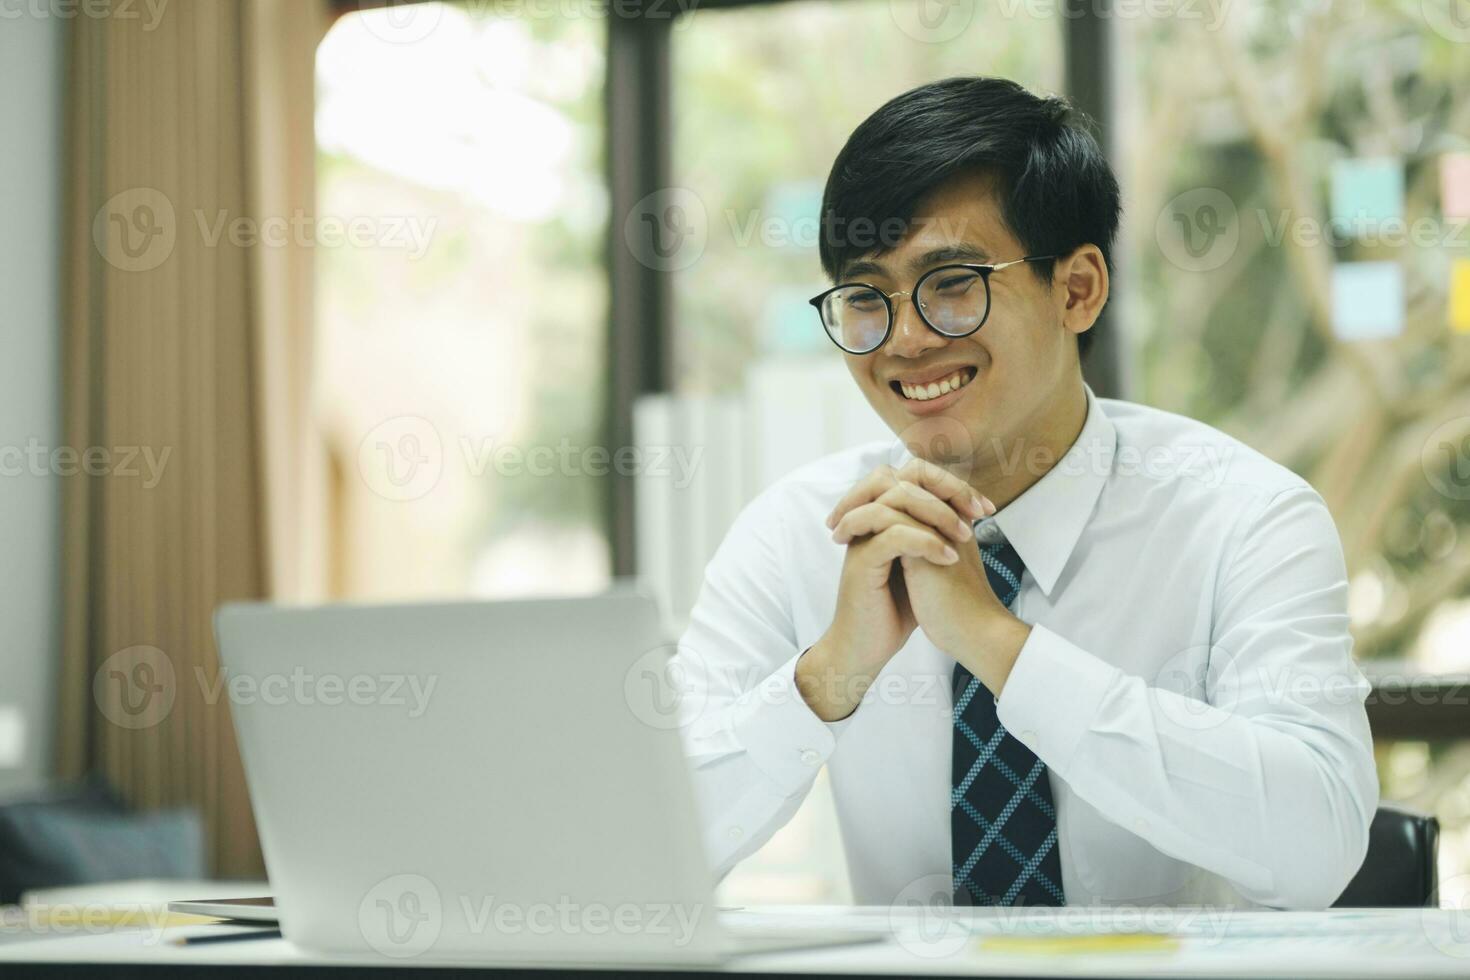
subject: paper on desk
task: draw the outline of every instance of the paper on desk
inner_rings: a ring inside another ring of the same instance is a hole
[[[1143,932],[1082,935],[1033,936],[999,935],[980,936],[976,941],[979,951],[1015,954],[1048,955],[1125,953],[1130,954],[1145,952],[1169,953],[1179,950],[1180,940],[1169,934]]]
[[[168,912],[169,901],[231,897],[269,892],[264,882],[235,882],[143,879],[34,890],[21,895],[21,905],[0,909],[0,940],[7,943],[73,935],[90,935],[117,930],[143,929],[160,934],[165,929],[219,922],[217,918]]]

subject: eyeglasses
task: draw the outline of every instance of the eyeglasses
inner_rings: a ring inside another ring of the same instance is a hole
[[[887,293],[868,283],[848,283],[837,285],[812,298],[809,302],[817,310],[828,336],[843,351],[856,355],[871,353],[881,347],[891,335],[894,321],[894,297],[911,296],[921,320],[936,333],[949,338],[961,338],[977,332],[989,317],[991,298],[989,278],[993,273],[1022,263],[1054,259],[1057,255],[1036,255],[996,264],[952,264],[936,267],[919,278],[912,290]]]

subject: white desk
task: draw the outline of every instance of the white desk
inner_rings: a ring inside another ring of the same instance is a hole
[[[765,928],[854,927],[883,937],[879,943],[743,957],[717,969],[678,969],[687,974],[936,975],[1111,977],[1470,977],[1470,912],[1445,909],[1338,910],[1327,912],[1245,912],[1215,909],[1142,910],[1074,908],[1054,911],[970,910],[941,917],[918,910],[803,908],[748,910],[732,915]],[[492,975],[501,969],[524,970],[525,965],[437,964],[430,960],[342,959],[304,953],[281,939],[180,947],[171,942],[179,937],[240,928],[220,925],[130,929],[70,935],[35,935],[0,944],[0,975],[23,963],[27,970],[108,977],[191,975],[210,965],[209,975],[278,977],[305,972],[341,977],[344,967],[443,974],[463,971]],[[546,975],[599,975],[602,971],[585,965],[548,965]],[[1132,941],[1121,934],[1154,933]]]

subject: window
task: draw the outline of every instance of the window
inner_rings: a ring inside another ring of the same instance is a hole
[[[1358,656],[1373,670],[1470,671],[1470,552],[1463,543],[1470,506],[1460,451],[1469,433],[1470,324],[1459,323],[1449,292],[1459,276],[1470,290],[1470,158],[1464,102],[1466,33],[1425,5],[1293,2],[1168,17],[1119,18],[1121,90],[1128,101],[1119,133],[1120,175],[1129,196],[1129,328],[1136,335],[1141,401],[1212,422],[1308,478],[1329,503],[1341,534],[1351,577],[1350,612]],[[1470,867],[1470,756],[1464,743],[1400,743],[1379,745],[1383,796],[1436,812],[1442,821],[1441,878],[1450,889]]]
[[[865,439],[891,436],[848,377],[846,368],[805,300],[826,286],[816,250],[821,191],[832,162],[851,131],[880,104],[910,88],[939,78],[983,72],[1003,74],[1034,88],[1061,90],[1061,24],[1057,18],[1027,15],[1025,4],[1006,17],[1003,5],[933,4],[928,0],[846,0],[840,3],[797,2],[697,11],[672,29],[673,179],[693,243],[673,258],[675,389],[685,397],[727,397],[746,403],[745,491],[754,492],[793,465]],[[824,771],[799,813],[760,851],[726,877],[720,895],[728,902],[835,903],[850,901],[838,828]],[[825,425],[812,424],[818,413],[826,413]]]
[[[1006,17],[1003,5],[949,4],[935,11],[930,0],[853,0],[841,3],[803,2],[696,11],[673,29],[673,178],[707,230],[702,248],[674,276],[676,380],[681,392],[734,392],[743,388],[745,368],[770,355],[840,361],[805,300],[827,285],[817,260],[817,223],[821,192],[833,160],[852,129],[881,104],[911,87],[946,77],[984,72],[1005,75],[1031,87],[1059,91],[1061,84],[1061,26],[1057,18],[1026,15],[1027,4]]]
[[[607,205],[601,162],[605,23],[596,18],[485,15],[485,5],[430,4],[357,12],[339,20],[318,51],[318,208],[324,224],[342,227],[349,247],[321,249],[318,258],[318,388],[336,468],[337,593],[355,598],[465,594],[508,595],[597,590],[610,578],[601,461],[593,450],[602,419],[607,301],[603,259]]]

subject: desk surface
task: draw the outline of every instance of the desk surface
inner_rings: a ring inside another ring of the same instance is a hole
[[[875,934],[881,941],[842,947],[743,956],[717,968],[676,968],[683,975],[743,974],[768,976],[945,975],[1083,977],[1470,977],[1470,911],[1447,909],[1365,909],[1318,912],[1245,911],[1203,908],[1163,909],[1076,908],[1020,912],[1006,909],[959,910],[942,914],[909,909],[804,907],[751,910],[729,914],[731,922],[764,930],[844,927]],[[207,965],[212,977],[317,975],[388,970],[422,976],[494,975],[526,965],[436,964],[428,960],[348,959],[305,953],[283,939],[187,946],[173,944],[178,937],[239,930],[236,926],[194,924],[72,930],[58,935],[41,928],[0,936],[0,967],[23,963],[41,975],[128,977],[192,974]],[[607,977],[644,975],[648,968],[545,965],[544,975]]]

